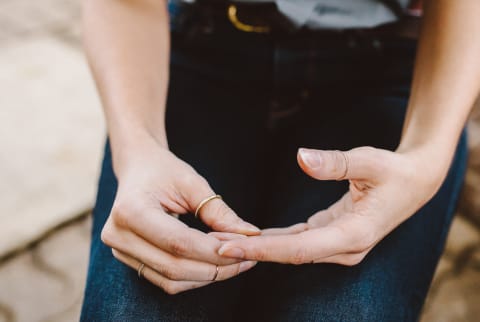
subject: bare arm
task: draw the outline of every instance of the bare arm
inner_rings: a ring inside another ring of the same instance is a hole
[[[480,12],[480,2],[476,0],[462,0],[458,1],[444,0],[430,0],[425,3],[425,14],[417,58],[411,97],[399,151],[412,152],[419,152],[432,169],[432,175],[436,174],[440,182],[444,178],[454,152],[458,138],[480,89]]]
[[[170,45],[167,8],[165,0],[85,0],[83,25],[85,48],[102,101],[106,116],[108,129],[114,155],[114,165],[117,171],[133,156],[132,150],[137,149],[142,142],[154,140],[163,147],[167,146],[164,123],[164,115],[168,77],[169,49]]]
[[[480,89],[480,0],[431,0],[427,3],[417,59],[412,92],[400,146],[395,152],[367,147],[360,147],[346,152],[301,149],[298,154],[298,160],[301,167],[307,174],[319,180],[350,180],[349,191],[338,201],[329,208],[318,212],[309,218],[308,222],[284,229],[267,230],[262,235],[225,243],[218,252],[226,257],[300,264],[313,262],[323,263],[328,262],[350,265],[358,264],[376,244],[402,222],[411,216],[433,196],[445,178],[464,124]]]

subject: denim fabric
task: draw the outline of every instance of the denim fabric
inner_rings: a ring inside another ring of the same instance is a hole
[[[398,145],[409,92],[416,43],[410,40],[370,36],[352,33],[317,33],[286,36],[247,35],[227,28],[223,31],[192,36],[174,33],[167,110],[167,129],[170,147],[175,154],[192,165],[241,217],[263,228],[282,226],[304,221],[315,212],[327,207],[341,197],[348,187],[345,182],[314,180],[303,173],[295,162],[298,147],[341,150],[366,145],[392,150]],[[230,280],[172,296],[144,280],[139,280],[135,271],[114,259],[109,248],[100,242],[100,232],[108,216],[116,193],[117,183],[112,169],[110,149],[106,147],[94,216],[89,270],[81,321],[260,321],[417,321],[447,235],[464,177],[467,154],[465,133],[463,134],[447,177],[441,188],[431,201],[379,243],[359,265],[348,267],[331,264],[312,264],[297,266],[261,262],[252,270]],[[184,215],[183,219],[190,225],[203,229],[190,215]]]

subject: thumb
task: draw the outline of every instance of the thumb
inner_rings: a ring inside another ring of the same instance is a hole
[[[383,158],[379,150],[371,147],[360,147],[348,151],[308,149],[304,148],[299,149],[297,157],[298,162],[303,171],[313,178],[320,180],[335,180],[358,179],[374,179],[380,175],[381,171],[380,166],[380,162]]]

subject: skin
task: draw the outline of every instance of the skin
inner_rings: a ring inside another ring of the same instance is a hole
[[[203,207],[199,217],[216,232],[208,234],[189,228],[170,214],[193,213],[201,200],[214,194],[206,181],[191,167],[169,151],[164,125],[169,49],[168,14],[164,0],[84,0],[84,24],[85,48],[104,107],[112,150],[113,166],[119,185],[112,211],[102,232],[102,241],[112,248],[115,258],[136,270],[145,262],[144,277],[171,294],[210,284],[219,264],[218,280],[228,279],[253,267],[257,260],[296,264],[329,262],[350,265],[358,264],[380,240],[427,202],[439,188],[446,175],[461,131],[480,88],[480,42],[476,38],[480,31],[480,2],[473,0],[452,1],[444,0],[426,1],[424,22],[420,39],[411,97],[400,145],[395,152],[367,147],[361,147],[345,152],[299,149],[298,163],[305,173],[319,180],[350,180],[350,190],[330,208],[314,213],[307,222],[285,228],[260,231],[255,227],[243,221],[221,200],[215,199]]]
[[[425,12],[416,63],[412,90],[400,145],[394,152],[368,147],[360,147],[346,152],[299,149],[298,162],[304,173],[318,180],[331,180],[348,179],[350,183],[348,192],[329,208],[313,214],[304,225],[304,231],[292,234],[287,231],[273,236],[262,236],[226,242],[218,252],[224,256],[236,258],[297,264],[310,263],[335,263],[347,265],[357,265],[374,246],[396,227],[412,215],[436,193],[445,178],[461,132],[480,88],[480,43],[478,36],[480,29],[480,2],[473,0],[452,1],[448,0],[424,1]]]
[[[112,149],[113,167],[118,180],[118,192],[110,215],[102,231],[101,237],[104,243],[112,248],[114,257],[136,270],[145,262],[144,277],[171,294],[209,284],[215,275],[217,264],[219,268],[217,280],[227,279],[251,268],[256,263],[221,257],[218,253],[221,243],[220,239],[188,227],[171,214],[193,213],[202,200],[214,194],[207,182],[190,166],[171,153],[168,149],[164,126],[164,115],[168,77],[169,35],[166,2],[156,0],[87,0],[83,2],[84,15],[85,47],[104,107]],[[221,199],[215,199],[204,206],[198,217],[216,231],[225,231],[245,235],[260,234],[259,229],[243,221]]]

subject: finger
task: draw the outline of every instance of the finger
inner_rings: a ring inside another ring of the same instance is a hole
[[[333,180],[356,179],[369,179],[376,180],[383,172],[383,168],[385,164],[385,154],[380,150],[369,147],[362,147],[347,151],[320,150],[300,148],[297,157],[298,162],[303,171],[312,177],[319,180]]]
[[[215,198],[203,205],[199,211],[198,216],[201,220],[213,229],[217,231],[237,233],[247,235],[256,235],[260,234],[260,229],[251,224],[244,221],[220,198]],[[190,179],[187,184],[182,182],[182,193],[189,204],[190,211],[194,213],[199,205],[206,199],[216,194],[202,177],[199,176],[194,179]]]
[[[128,233],[125,237],[125,242],[120,244],[116,249],[124,254],[139,260],[165,277],[172,280],[211,281],[216,274],[216,267],[217,265],[200,261],[184,258],[176,257],[150,244],[141,238],[132,233]],[[234,264],[223,266],[225,278],[231,277],[250,268],[248,265],[240,263],[237,259]],[[234,275],[229,275],[234,273]]]
[[[257,261],[243,261],[238,264],[227,265],[223,266],[218,266],[219,271],[217,277],[213,276],[212,279],[215,277],[215,281],[221,281],[229,279],[249,270],[254,267],[257,263]]]
[[[108,245],[112,244],[117,245],[127,243],[122,239],[125,234],[130,229],[137,235],[141,237],[154,246],[165,251],[176,257],[192,259],[217,265],[225,265],[235,263],[231,261],[225,261],[224,257],[219,256],[217,252],[221,244],[219,240],[202,232],[187,226],[177,219],[164,213],[160,210],[155,208],[147,208],[138,213],[134,214],[134,218],[129,220],[128,229],[124,229],[120,232],[115,231],[102,233],[102,238],[111,239]]]
[[[343,232],[335,227],[326,227],[317,229],[309,230],[293,235],[284,235],[256,236],[245,239],[229,241],[224,244],[219,250],[219,254],[230,257],[253,260],[297,264],[308,263],[315,259],[322,258],[345,252],[348,247],[348,239]]]
[[[221,266],[217,274],[217,265],[188,259],[175,257],[170,254],[163,251],[146,242],[134,234],[129,234],[128,242],[123,244],[118,248],[113,251],[114,255],[118,252],[124,256],[128,256],[140,261],[161,275],[171,280],[184,281],[211,281],[215,278],[217,280],[230,278],[239,274],[253,267],[256,262],[246,262],[244,261],[229,265]]]
[[[295,234],[304,231],[308,229],[308,223],[299,223],[288,227],[277,228],[273,228],[265,229],[261,231],[261,235],[278,235]],[[231,233],[217,232],[210,232],[209,235],[213,236],[222,241],[226,241],[233,240],[241,238],[243,239],[248,237],[244,235]]]
[[[205,281],[201,282],[195,281],[175,281],[168,279],[149,267],[146,264],[142,270],[142,277],[159,287],[169,294],[176,294],[185,291],[201,287],[212,283],[212,281]],[[119,251],[114,251],[114,256],[120,261],[133,269],[138,272],[139,267],[140,269],[141,262]]]
[[[216,238],[221,241],[225,241],[232,240],[240,238],[246,238],[248,237],[242,234],[231,233],[221,232],[211,232],[207,234]]]
[[[307,223],[299,223],[288,227],[280,228],[271,228],[262,230],[262,236],[269,235],[281,235],[296,234],[304,231],[308,229],[309,228]]]

